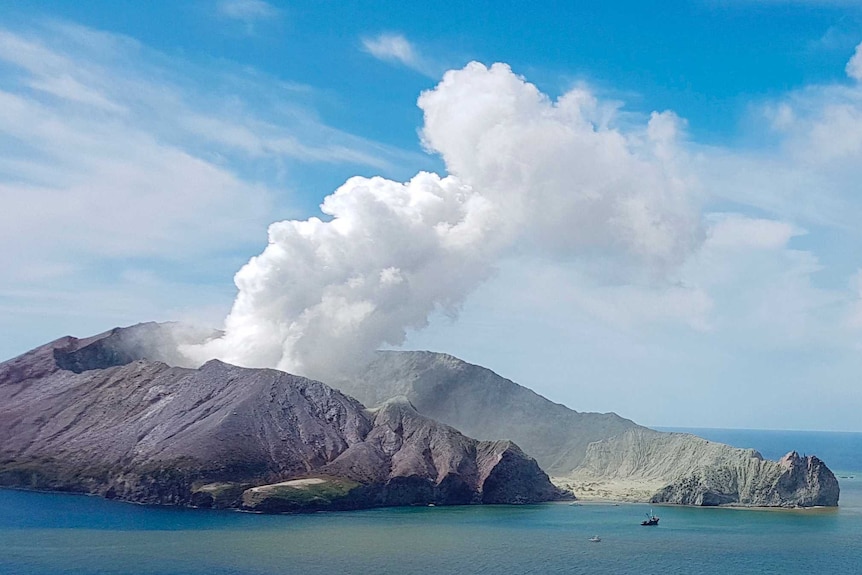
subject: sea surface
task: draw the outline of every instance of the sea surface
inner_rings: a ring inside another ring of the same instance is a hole
[[[399,508],[355,512],[268,516],[234,512],[147,507],[83,496],[0,490],[0,575],[89,575],[150,574],[155,575],[386,574],[657,574],[862,574],[862,434],[712,430],[690,430],[708,439],[756,449],[772,459],[792,450],[820,455],[838,474],[842,490],[839,510],[767,511],[656,506],[651,509],[662,518],[659,527],[640,527],[639,522],[650,509],[649,505],[556,503],[539,505]],[[602,537],[600,544],[587,541],[593,534]]]

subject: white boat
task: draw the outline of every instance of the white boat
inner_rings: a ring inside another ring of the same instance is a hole
[[[595,535],[588,540],[591,542],[601,542],[601,538],[597,535]]]
[[[647,515],[647,519],[641,522],[641,526],[657,526],[659,522],[660,518],[653,513],[651,509]]]

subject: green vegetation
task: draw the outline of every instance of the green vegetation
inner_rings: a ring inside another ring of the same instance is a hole
[[[204,507],[226,508],[237,506],[241,499],[243,492],[249,488],[251,484],[245,483],[219,482],[202,485],[193,489],[191,502],[193,506]]]
[[[244,491],[242,498],[243,507],[251,510],[272,512],[317,509],[346,508],[351,506],[351,492],[362,485],[357,482],[344,478],[322,477],[316,477],[303,480],[261,486]]]

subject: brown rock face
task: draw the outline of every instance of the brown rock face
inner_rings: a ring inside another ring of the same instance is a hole
[[[776,488],[783,500],[796,501],[798,506],[806,507],[815,506],[837,506],[840,492],[838,482],[831,470],[816,456],[800,457],[797,452],[793,451],[784,456],[778,463],[785,470],[779,477]]]
[[[248,500],[252,507],[270,511],[360,507],[425,503],[483,503],[486,482],[491,481],[494,502],[545,501],[559,495],[539,467],[512,444],[492,449],[418,413],[407,402],[390,404],[372,415],[356,400],[319,382],[268,369],[244,369],[214,360],[195,370],[140,358],[145,353],[158,358],[170,352],[170,342],[160,348],[159,324],[145,324],[82,340],[66,337],[0,365],[0,485],[84,492],[138,502],[231,507]],[[325,480],[258,491],[243,497],[250,488],[320,475]],[[494,485],[504,468],[514,482],[505,488]]]
[[[362,482],[370,481],[380,486],[373,495],[380,504],[413,504],[425,501],[442,504],[491,503],[531,503],[558,499],[560,494],[534,460],[525,455],[516,445],[508,441],[482,442],[469,438],[452,428],[420,414],[403,398],[396,398],[384,404],[374,415],[373,427],[363,443],[352,446],[330,464],[320,470],[324,473],[346,477]],[[422,495],[421,501],[410,491],[403,488],[408,485],[415,486]]]

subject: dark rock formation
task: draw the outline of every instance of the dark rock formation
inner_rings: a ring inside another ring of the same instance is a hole
[[[175,367],[141,357],[170,357],[170,340],[162,350],[164,328],[156,324],[144,324],[81,340],[65,337],[0,365],[0,485],[93,493],[113,498],[148,503],[246,508],[269,511],[360,508],[379,505],[531,502],[553,499],[560,495],[537,465],[510,442],[480,443],[416,412],[407,401],[392,401],[371,415],[362,404],[325,384],[274,370],[241,368],[213,360],[198,369]]]
[[[559,494],[535,461],[529,458],[511,441],[477,441],[465,436],[453,428],[422,415],[404,398],[393,398],[374,413],[373,428],[362,444],[353,445],[320,471],[366,482],[371,477],[371,483],[381,487],[375,495],[381,504],[415,504],[423,501],[408,499],[416,496],[391,487],[394,479],[401,478],[399,485],[406,479],[423,484],[421,491],[430,494],[423,499],[438,503],[530,503],[557,499]],[[379,465],[382,460],[388,465]]]

